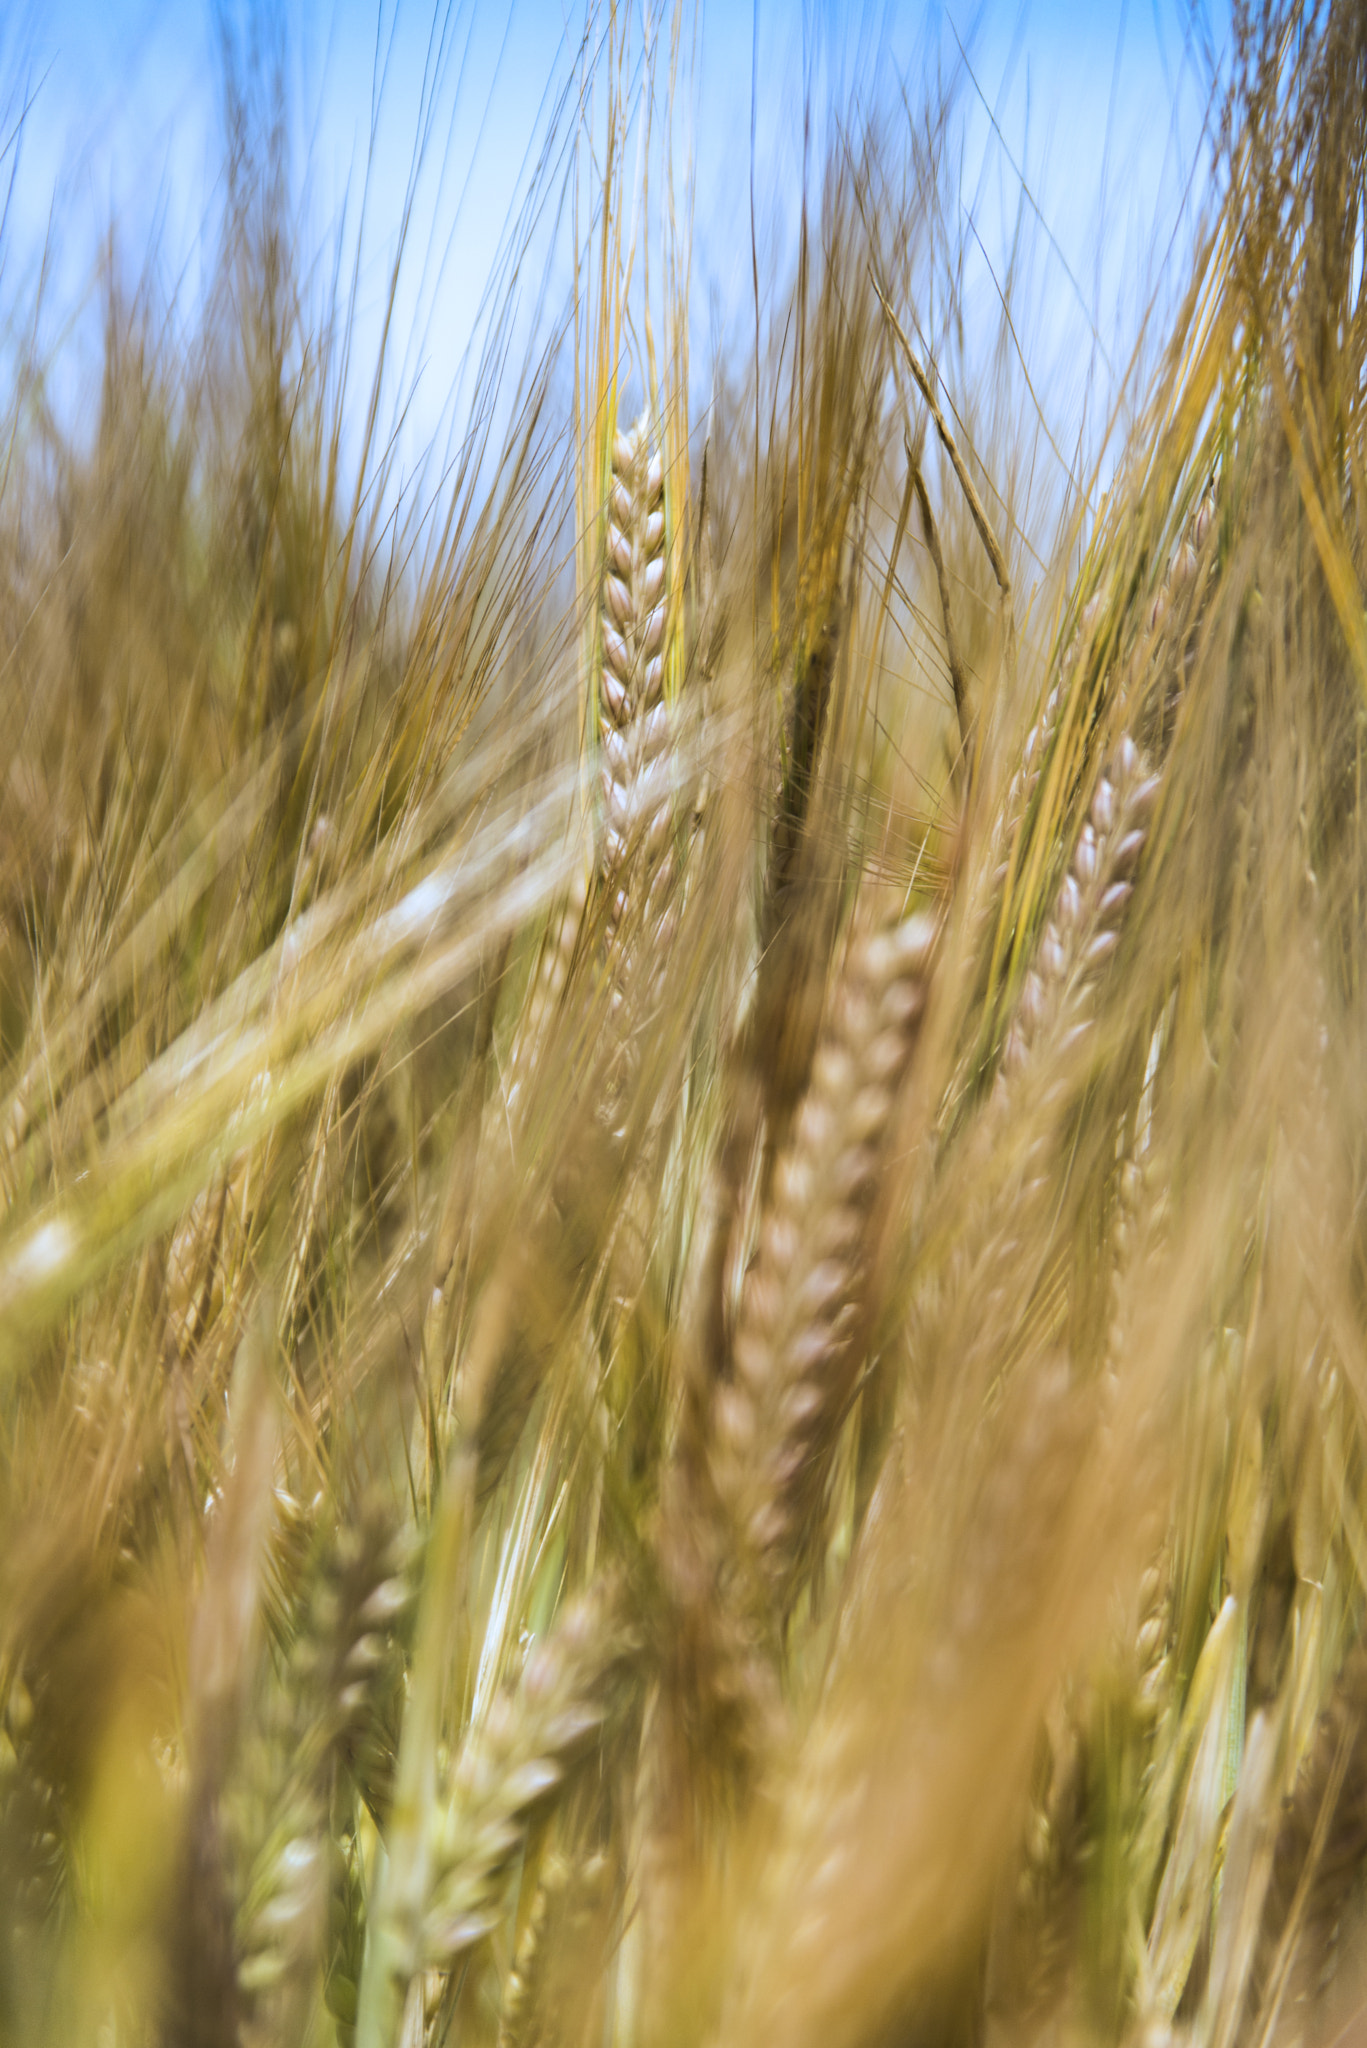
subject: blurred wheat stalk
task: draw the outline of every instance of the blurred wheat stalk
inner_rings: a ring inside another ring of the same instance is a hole
[[[49,2042],[798,2044],[1329,2041],[1367,1990],[1367,1535],[1363,748],[1367,729],[1367,22],[1349,4],[1240,17],[1215,168],[1218,202],[1112,489],[1030,534],[1018,490],[1035,427],[972,445],[983,397],[920,323],[943,271],[944,126],[843,128],[796,270],[697,436],[689,422],[684,213],[635,209],[675,159],[641,143],[633,79],[675,109],[683,26],[641,49],[615,12],[586,41],[578,93],[572,411],[557,413],[553,361],[518,389],[501,449],[471,438],[434,537],[382,551],[372,449],[350,504],[339,480],[347,317],[314,334],[293,256],[282,160],[238,90],[222,275],[199,350],[174,355],[111,284],[101,411],[88,451],[64,443],[22,363],[11,393],[0,509],[0,1558],[0,2039]],[[490,352],[475,412],[493,418],[501,363]]]

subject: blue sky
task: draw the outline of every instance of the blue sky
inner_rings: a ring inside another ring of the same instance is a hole
[[[727,6],[704,3],[694,49],[694,302],[703,346],[710,321],[742,326],[750,294],[749,188],[752,105],[757,142],[755,192],[773,270],[786,260],[800,175],[804,78],[839,99],[920,92],[928,66],[953,66],[962,40],[977,84],[965,86],[961,205],[986,258],[968,288],[987,291],[1016,207],[1019,167],[1045,220],[1037,327],[1042,355],[1066,362],[1094,321],[1115,349],[1123,349],[1152,254],[1190,231],[1182,210],[1190,165],[1200,160],[1205,79],[1192,49],[1228,37],[1224,12],[1192,24],[1177,0],[936,8],[766,0]],[[219,187],[222,156],[213,16],[187,0],[13,0],[0,27],[0,108],[30,99],[5,251],[11,277],[33,277],[49,224],[53,331],[66,337],[66,389],[77,393],[90,282],[110,221],[117,222],[122,262],[135,270],[155,239],[162,289],[192,303]],[[453,376],[510,208],[527,181],[527,153],[546,132],[546,93],[572,75],[583,19],[575,0],[512,0],[511,8],[468,1],[445,16],[448,59],[436,102],[433,155],[414,207],[412,280],[400,290],[401,331],[416,342],[409,361],[408,455],[413,460],[448,415]],[[378,50],[387,54],[358,310],[360,353],[375,346],[418,117],[433,17],[427,8],[321,3],[259,16],[289,23],[292,111],[308,176],[308,214],[321,245],[364,168]]]

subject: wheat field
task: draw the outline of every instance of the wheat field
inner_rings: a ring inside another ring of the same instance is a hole
[[[1263,2048],[1367,2039],[1367,817],[1367,15],[1351,0],[1239,11],[1208,128],[1208,202],[1163,322],[1133,355],[1109,463],[1041,504],[1027,487],[1043,419],[1016,355],[956,323],[949,101],[843,113],[803,203],[796,266],[699,402],[686,230],[637,131],[644,66],[670,106],[684,10],[645,48],[624,10],[592,14],[562,119],[581,140],[569,302],[544,355],[493,345],[478,366],[467,429],[421,516],[395,507],[373,405],[352,465],[341,401],[354,298],[319,314],[278,133],[228,52],[224,232],[192,333],[107,272],[97,415],[70,433],[47,402],[49,360],[10,351],[0,511],[0,2042],[555,2048]]]

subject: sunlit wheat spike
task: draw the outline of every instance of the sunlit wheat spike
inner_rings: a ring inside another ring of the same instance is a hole
[[[1156,635],[1163,633],[1176,609],[1186,602],[1197,583],[1203,560],[1218,540],[1218,507],[1214,482],[1205,491],[1165,563],[1162,581],[1150,605],[1148,620],[1150,632]],[[1189,646],[1183,653],[1182,670],[1189,669],[1191,650]]]
[[[1148,1724],[1156,1721],[1163,1710],[1171,1687],[1171,1559],[1166,1544],[1155,1561],[1145,1568],[1139,1582],[1137,1627],[1135,1636],[1136,1682],[1135,1697],[1138,1713]]]
[[[447,1968],[497,1924],[506,1880],[524,1844],[529,1824],[558,1798],[572,1769],[587,1757],[629,1687],[638,1646],[613,1589],[601,1589],[576,1602],[533,1649],[517,1684],[496,1698],[482,1725],[470,1732],[431,1819],[432,1884],[423,1921],[422,1953],[428,1967]]]
[[[826,1480],[830,1454],[851,1395],[870,1330],[868,1236],[895,1100],[911,1061],[923,1012],[937,926],[931,917],[917,913],[891,930],[855,939],[836,989],[790,1141],[777,1163],[756,1257],[747,1278],[733,1349],[734,1375],[717,1393],[713,1463],[718,1491],[770,1596],[784,1605]]]
[[[978,960],[1002,904],[1002,894],[1011,872],[1015,850],[1055,740],[1072,669],[1078,654],[1076,635],[1060,662],[1060,673],[1045,696],[1023,741],[1019,760],[988,821],[982,851],[963,899],[966,906],[966,934],[962,949],[968,958]],[[958,1061],[945,1095],[947,1106],[959,1101],[968,1085],[979,1049],[971,1044]],[[1085,610],[1078,635],[1092,631],[1100,608],[1096,599]]]
[[[1131,739],[1124,737],[1097,782],[1089,811],[1009,1026],[994,1087],[967,1138],[962,1165],[971,1170],[974,1183],[966,1225],[952,1246],[942,1286],[928,1289],[916,1345],[927,1359],[961,1346],[961,1377],[998,1372],[1019,1344],[1022,1300],[1034,1286],[1051,1231],[1043,1210],[1058,1159],[1060,1107],[1075,1085],[1094,1020],[1097,983],[1116,947],[1159,786]]]
[[[1077,983],[1106,958],[1116,942],[1130,875],[1142,849],[1149,813],[1160,783],[1131,737],[1124,734],[1101,777],[1032,974],[1028,976],[1017,1017],[1006,1044],[1003,1065],[1020,1056],[1044,1022],[1040,996],[1052,981],[1057,992],[1070,974]],[[1096,592],[1083,609],[1060,664],[1060,674],[1027,735],[1021,757],[991,824],[988,865],[999,888],[1008,876],[1011,851],[1025,821],[1055,739],[1072,674],[1101,625],[1106,603],[1104,592]],[[1174,550],[1163,587],[1163,607],[1154,624],[1166,616],[1168,589],[1185,590],[1197,578],[1198,548],[1206,549],[1213,535],[1213,501],[1208,494],[1189,523],[1189,533]],[[1068,958],[1068,936],[1081,933],[1090,916],[1096,928],[1087,932],[1080,961]],[[1108,860],[1118,861],[1117,872],[1094,886]],[[1136,812],[1117,832],[1117,807]],[[1173,695],[1179,694],[1186,674],[1175,674]],[[1123,857],[1115,851],[1129,837]]]
[[[995,1092],[999,1106],[1008,1102],[1021,1077],[1039,1066],[1042,1057],[1067,1058],[1079,1051],[1091,1024],[1090,990],[1119,943],[1123,914],[1133,891],[1133,876],[1145,844],[1160,783],[1131,739],[1124,736],[1099,779],[1069,867],[1021,991],[1014,1018],[1005,1040]]]
[[[1007,786],[993,821],[992,843],[994,879],[999,883],[1005,882],[1010,851],[1024,821],[1052,746],[1065,693],[1065,683],[1061,680],[1051,688],[1025,738],[1019,762]]]
[[[1008,878],[1012,853],[1051,754],[1077,665],[1095,636],[1104,612],[1104,595],[1096,593],[1083,608],[1074,631],[1059,660],[1052,685],[1047,691],[1021,746],[1020,756],[990,820],[985,870],[998,891]],[[991,908],[991,898],[986,897],[982,909]]]
[[[660,454],[652,447],[649,414],[644,412],[627,434],[614,437],[612,486],[609,494],[601,624],[602,644],[599,702],[600,782],[604,827],[601,862],[613,926],[622,922],[637,863],[656,860],[666,848],[672,812],[669,714],[665,699],[665,641],[668,605],[665,554],[664,474]]]

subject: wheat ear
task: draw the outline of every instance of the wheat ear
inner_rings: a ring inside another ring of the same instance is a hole
[[[1123,734],[1095,787],[1088,814],[1005,1039],[994,1091],[994,1113],[986,1121],[982,1142],[995,1144],[1000,1137],[1000,1119],[1027,1073],[1041,1077],[1051,1056],[1055,1067],[1077,1054],[1090,1028],[1095,978],[1119,942],[1121,919],[1132,890],[1132,877],[1144,848],[1161,779],[1129,733]],[[1030,801],[1058,720],[1063,682],[1051,694],[1028,740],[1022,764],[1009,788],[1001,816],[1016,830]],[[1205,498],[1190,524],[1190,535],[1175,549],[1165,586],[1184,590],[1196,584],[1199,550],[1209,547],[1214,533],[1213,499]],[[1094,631],[1101,607],[1099,595],[1085,608],[1064,663],[1066,673],[1077,641]],[[1183,677],[1179,675],[1164,714],[1181,690]],[[1009,835],[1002,836],[1000,850],[1009,846]]]
[[[995,1094],[999,1103],[1010,1099],[1027,1070],[1037,1071],[1044,1056],[1071,1057],[1080,1046],[1092,1023],[1091,999],[1097,976],[1119,942],[1122,913],[1132,893],[1132,877],[1145,844],[1160,782],[1128,735],[1123,737],[1098,782],[1069,868],[1025,982],[1003,1048]]]
[[[1126,737],[1097,783],[1090,810],[1009,1028],[994,1089],[967,1136],[962,1164],[974,1183],[973,1210],[951,1251],[947,1272],[920,1297],[918,1347],[926,1359],[958,1354],[957,1380],[966,1399],[980,1397],[1020,1344],[1022,1293],[1028,1299],[1034,1277],[1021,1266],[1032,1244],[1049,1242],[1052,1227],[1031,1228],[1045,1202],[1060,1140],[1060,1111],[1076,1081],[1078,1055],[1094,1023],[1095,984],[1115,946],[1158,787],[1132,742]]]
[[[983,864],[995,887],[1000,889],[1007,880],[1012,849],[1026,817],[1057,734],[1059,719],[1074,670],[1096,631],[1103,611],[1103,596],[1098,592],[1088,601],[1058,663],[1057,679],[1043,700],[1022,745],[1020,759],[1006,787],[989,827],[988,856]]]
[[[432,1822],[433,1882],[423,1918],[421,1952],[428,1967],[449,1968],[501,1918],[505,1882],[523,1846],[530,1824],[558,1798],[572,1769],[586,1756],[628,1688],[638,1649],[614,1591],[599,1589],[568,1608],[552,1633],[533,1649],[516,1685],[497,1697],[482,1725],[468,1736]]]
[[[532,1907],[517,1947],[504,1992],[496,2048],[553,2048],[553,2044],[574,2042],[584,2037],[583,2023],[601,1990],[585,1960],[592,1955],[602,1919],[612,1904],[612,1874],[609,1859],[599,1851],[576,1863],[557,1850],[550,1855],[538,1878]]]
[[[999,889],[1008,877],[1011,849],[1028,812],[1053,745],[1071,674],[1096,632],[1104,611],[1104,593],[1096,592],[1083,609],[1059,665],[1059,678],[1047,695],[1022,747],[1022,756],[991,822],[985,868]],[[1191,520],[1186,535],[1174,549],[1149,620],[1152,633],[1163,630],[1172,600],[1196,583],[1202,555],[1214,539],[1216,504],[1208,491]],[[1092,802],[1108,814],[1107,784],[1122,804],[1131,800],[1136,772],[1143,783],[1143,760],[1130,737],[1124,736]],[[1070,880],[1078,884],[1080,898],[1087,896],[1088,829],[1096,840],[1098,857],[1102,857],[1103,824],[1092,814],[1080,840]],[[1061,931],[1074,920],[1075,906],[1066,880],[1055,911],[1054,930]],[[1017,1045],[1033,1035],[1034,1020],[1028,1014],[1037,992],[1026,980]],[[1103,957],[1109,941],[1102,935],[1107,924],[1113,929],[1125,897],[1115,897],[1105,909],[1102,926],[1092,935],[1100,940],[1099,955]],[[1036,970],[1036,981],[1045,980],[1058,953],[1047,946],[1047,934]],[[1147,824],[1147,812],[1127,829]],[[1142,840],[1131,849],[1134,861],[1142,847]],[[1177,677],[1178,695],[1185,677]],[[1148,802],[1158,786],[1155,779]]]
[[[1007,879],[1011,848],[1024,821],[1055,737],[1066,685],[1062,676],[1049,692],[1027,734],[1022,747],[1021,759],[1007,787],[993,822],[990,865],[994,882],[1000,887]]]
[[[712,1459],[718,1494],[733,1519],[750,1562],[781,1615],[791,1597],[801,1565],[800,1542],[822,1493],[834,1444],[856,1382],[875,1311],[869,1288],[869,1231],[895,1099],[910,1064],[925,1003],[927,976],[937,930],[933,918],[916,914],[889,931],[856,939],[839,982],[789,1142],[777,1162],[757,1254],[746,1282],[733,1349],[734,1374],[717,1392]]]
[[[604,825],[600,872],[607,893],[609,946],[614,958],[613,1001],[616,1011],[649,999],[649,988],[637,988],[639,952],[658,953],[667,942],[674,869],[670,841],[673,810],[673,774],[669,712],[664,693],[667,610],[663,465],[659,453],[652,450],[648,414],[642,414],[628,434],[614,437],[612,486],[609,494],[601,624],[602,646],[599,698],[600,785]]]
[[[1056,681],[1043,699],[1023,742],[1019,760],[987,824],[984,846],[961,897],[965,904],[965,934],[960,943],[960,954],[969,961],[981,961],[989,933],[998,917],[1017,842],[1054,743],[1073,665],[1078,657],[1080,640],[1094,628],[1100,601],[1093,599],[1061,660]],[[964,1050],[953,1071],[944,1096],[944,1113],[962,1100],[971,1083],[980,1049],[974,1041]]]
[[[324,1561],[278,1689],[261,1731],[254,1806],[267,1820],[265,1836],[255,1845],[235,1924],[238,1987],[246,2003],[295,1988],[320,1936],[327,1864],[327,1811],[335,1765],[357,1745],[370,1721],[378,1676],[395,1655],[394,1627],[410,1600],[403,1547],[388,1513],[365,1507],[354,1523],[342,1526]]]
[[[664,1491],[659,1542],[661,1574],[672,1604],[655,1743],[654,1894],[664,1902],[709,1833],[701,1783],[747,1782],[774,1729],[778,1711],[773,1672],[757,1637],[783,1618],[808,1558],[799,1541],[820,1499],[877,1311],[870,1264],[874,1216],[894,1104],[914,1052],[936,926],[915,916],[887,932],[856,938],[832,1001],[806,1095],[777,1165],[732,1347],[720,1311],[722,1261],[730,1236],[739,1171],[735,1157],[723,1169],[722,1215],[708,1233],[703,1316],[676,1451]],[[656,1913],[651,1950],[658,1956],[670,1937],[667,1906]],[[746,1127],[759,1128],[757,1081]],[[735,1373],[715,1382],[728,1356]]]

